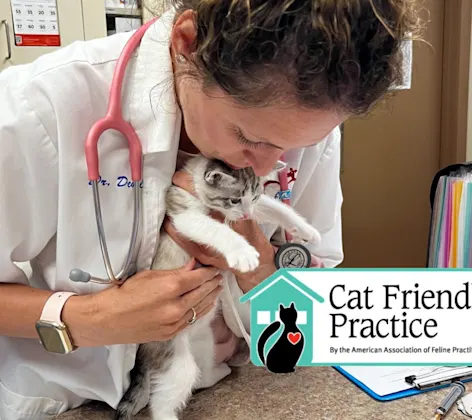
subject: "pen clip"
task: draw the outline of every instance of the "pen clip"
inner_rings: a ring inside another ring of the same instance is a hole
[[[414,385],[414,381],[416,380],[416,376],[415,375],[411,375],[409,376],[408,376],[404,378],[405,382],[406,382],[410,385]]]
[[[434,374],[418,375],[411,375],[404,378],[405,382],[413,386],[417,389],[421,390],[425,390],[433,388],[439,386],[443,385],[450,384],[455,381],[462,381],[467,380],[472,378],[472,372],[468,372],[470,373],[466,373],[454,377],[452,376],[446,379],[444,379],[422,384],[420,383],[423,381],[429,376],[434,376]],[[472,366],[465,366],[462,368],[471,368]],[[449,366],[452,368],[454,366]]]
[[[462,382],[472,378],[472,374],[468,374],[470,375],[466,375],[449,379],[426,384],[424,385],[416,384],[414,385],[416,389],[422,390],[426,390],[440,386],[449,384],[449,385],[453,383],[454,382],[458,381]]]

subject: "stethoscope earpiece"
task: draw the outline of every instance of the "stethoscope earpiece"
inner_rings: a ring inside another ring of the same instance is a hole
[[[126,279],[135,275],[137,271],[137,267],[135,263],[131,263],[128,272],[127,276],[116,280],[104,279],[93,277],[88,273],[82,270],[78,269],[73,269],[70,271],[69,278],[72,281],[79,283],[86,283],[90,282],[100,284],[122,284]]]
[[[90,274],[79,269],[72,269],[69,275],[69,279],[75,282],[79,282],[86,283],[90,281],[91,280],[91,276]]]

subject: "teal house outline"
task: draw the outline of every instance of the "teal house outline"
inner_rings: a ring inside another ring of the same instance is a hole
[[[287,307],[294,303],[298,313],[297,320],[297,325],[304,337],[304,349],[296,366],[312,366],[313,355],[314,305],[318,303],[323,303],[324,299],[309,287],[289,273],[287,269],[281,269],[248,292],[239,299],[241,303],[251,302],[250,311],[251,351],[251,362],[257,366],[264,366],[258,355],[257,346],[260,335],[268,325],[276,321],[280,304]],[[280,336],[283,330],[283,323],[266,343],[264,349],[265,355]]]

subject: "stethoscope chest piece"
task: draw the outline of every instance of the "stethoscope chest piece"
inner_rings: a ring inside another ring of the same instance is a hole
[[[311,264],[311,253],[304,245],[296,243],[288,243],[281,245],[275,256],[275,264],[277,269],[286,268],[309,268]]]

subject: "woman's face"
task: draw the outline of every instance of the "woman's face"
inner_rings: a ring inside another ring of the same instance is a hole
[[[269,173],[283,153],[289,150],[309,146],[320,142],[346,118],[328,110],[307,110],[297,106],[271,106],[256,108],[247,108],[239,106],[221,90],[213,89],[210,96],[206,94],[197,80],[187,77],[176,77],[176,91],[183,114],[185,133],[192,144],[206,157],[219,159],[236,168],[252,167],[257,175],[263,176]],[[196,34],[192,11],[186,11],[175,21],[172,33],[171,54],[175,73],[185,72],[190,64],[188,60],[192,53]],[[187,62],[182,63],[175,59],[178,53],[187,58]]]
[[[310,146],[322,141],[335,127],[342,123],[343,118],[334,112],[322,110],[308,110],[297,107],[279,107],[275,106],[256,108],[242,108],[222,93],[209,96],[200,90],[187,79],[181,86],[179,98],[181,103],[186,134],[193,145],[206,157],[219,159],[236,168],[252,167],[257,176],[265,176],[273,169],[277,160],[288,150]]]

